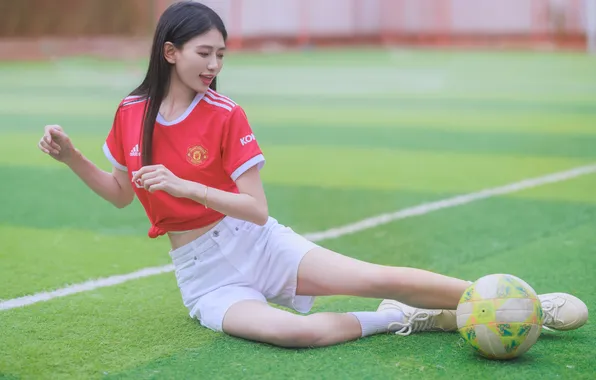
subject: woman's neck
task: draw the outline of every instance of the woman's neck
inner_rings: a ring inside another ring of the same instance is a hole
[[[162,117],[167,121],[171,121],[174,120],[184,113],[196,96],[196,92],[181,83],[175,75],[172,75],[171,82],[168,91],[161,104],[159,112]]]

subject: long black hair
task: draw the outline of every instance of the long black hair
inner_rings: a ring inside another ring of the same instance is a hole
[[[145,77],[141,84],[129,94],[146,98],[144,112],[142,134],[142,144],[141,149],[143,166],[151,164],[153,132],[159,109],[169,87],[172,65],[164,58],[164,43],[169,42],[179,49],[189,40],[214,28],[220,32],[225,40],[227,40],[227,32],[221,18],[210,8],[203,4],[193,1],[182,1],[173,4],[166,9],[159,19],[154,35],[148,69]],[[216,77],[210,84],[211,89],[216,90]]]

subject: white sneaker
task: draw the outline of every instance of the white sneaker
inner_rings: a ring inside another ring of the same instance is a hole
[[[564,331],[576,329],[584,325],[588,318],[588,309],[584,302],[572,295],[564,293],[551,293],[547,294],[539,295],[544,315],[543,327],[547,330],[557,330]]]
[[[398,335],[407,336],[414,332],[425,331],[457,331],[457,326],[455,312],[454,310],[442,310],[420,309],[412,307],[398,301],[386,299],[382,301],[377,310],[380,311],[391,309],[395,309],[402,312],[404,316],[404,322],[394,322],[389,324],[388,330]]]

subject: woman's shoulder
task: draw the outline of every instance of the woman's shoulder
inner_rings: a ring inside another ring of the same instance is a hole
[[[118,110],[121,110],[137,108],[139,107],[144,108],[144,104],[146,100],[146,96],[140,95],[129,95],[122,99],[121,100],[118,107]],[[136,105],[138,106],[136,107],[132,107]]]
[[[229,97],[224,95],[223,94],[211,89],[209,89],[203,96],[202,100],[207,106],[217,112],[219,112],[225,115],[233,112],[240,107],[236,102]]]
[[[147,98],[145,96],[135,95],[129,95],[119,101],[114,117],[114,123],[117,123],[122,131],[134,129],[135,131],[140,124],[139,120],[142,120],[145,109],[145,103]]]

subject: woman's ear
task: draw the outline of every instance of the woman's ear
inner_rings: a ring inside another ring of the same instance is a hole
[[[175,46],[170,42],[165,42],[164,47],[164,58],[171,64],[175,64],[176,62],[176,54],[177,50]]]

